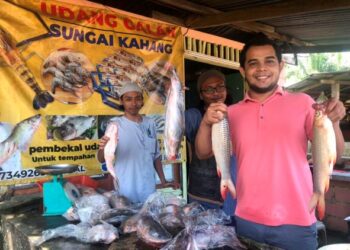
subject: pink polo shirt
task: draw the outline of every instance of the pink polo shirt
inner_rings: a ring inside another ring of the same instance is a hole
[[[238,160],[237,175],[237,202],[236,215],[244,219],[257,223],[273,226],[288,224],[308,226],[316,221],[314,213],[309,213],[308,204],[312,194],[312,177],[306,157],[307,151],[307,141],[312,138],[312,127],[314,112],[312,107],[313,99],[304,93],[288,93],[279,87],[274,94],[262,103],[251,99],[247,94],[244,100],[228,108],[228,115],[234,152]]]

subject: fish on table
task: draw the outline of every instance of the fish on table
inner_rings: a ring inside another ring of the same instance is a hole
[[[229,125],[226,117],[219,122],[212,125],[212,149],[215,157],[217,169],[218,174],[221,179],[220,184],[220,192],[223,199],[225,200],[227,194],[229,191],[234,199],[236,195],[236,190],[231,177],[230,170],[231,147],[231,143],[229,129]]]
[[[144,242],[149,245],[157,247],[164,245],[172,239],[171,235],[158,221],[154,220],[152,216],[148,215],[145,215],[141,216],[137,224],[137,236]]]
[[[164,140],[165,156],[167,160],[171,161],[176,160],[181,143],[184,134],[185,126],[185,120],[184,115],[185,109],[183,88],[181,83],[174,69],[171,78],[171,85],[168,94],[166,102],[165,120],[164,135]]]
[[[336,139],[332,123],[325,112],[325,106],[324,104],[327,99],[322,91],[322,93],[317,99],[313,107],[316,109],[314,118],[313,129],[313,138],[311,146],[312,148],[313,174],[313,193],[309,203],[310,212],[317,208],[318,215],[319,219],[323,219],[325,214],[325,194],[329,188],[329,177],[333,170],[333,167],[336,161]]]

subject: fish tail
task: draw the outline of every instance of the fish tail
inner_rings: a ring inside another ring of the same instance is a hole
[[[328,178],[325,182],[325,191],[326,193],[329,189],[329,185],[330,181]]]
[[[310,213],[314,211],[317,206],[317,211],[318,219],[322,220],[324,218],[325,212],[325,198],[324,194],[322,194],[314,192],[310,200],[309,205],[309,211]]]
[[[225,200],[228,192],[230,193],[233,198],[236,198],[236,190],[234,185],[232,181],[232,180],[228,179],[230,180],[221,180],[220,187],[220,192],[223,199]]]
[[[219,177],[220,179],[221,177],[221,173],[220,168],[217,168],[217,173]]]
[[[317,206],[318,217],[321,221],[324,218],[325,214],[325,199],[324,194],[320,196]]]

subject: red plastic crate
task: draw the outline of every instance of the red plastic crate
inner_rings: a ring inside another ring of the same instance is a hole
[[[96,189],[99,185],[99,184],[97,181],[86,175],[82,175],[78,176],[64,177],[64,179],[76,185],[81,185],[89,187]],[[41,192],[42,191],[42,187],[44,182],[49,181],[50,180],[41,180],[36,182]]]
[[[79,176],[73,176],[65,178],[68,181],[76,185],[81,185],[89,187],[96,189],[98,186],[98,182],[93,179],[89,176],[85,175],[81,175]]]

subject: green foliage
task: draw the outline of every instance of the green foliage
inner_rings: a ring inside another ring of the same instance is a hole
[[[313,54],[298,54],[298,65],[296,66],[289,65],[285,65],[286,71],[286,80],[288,85],[298,82],[305,78],[309,75],[316,73],[327,72],[334,72],[341,71],[350,70],[350,64],[345,53],[315,53]]]

